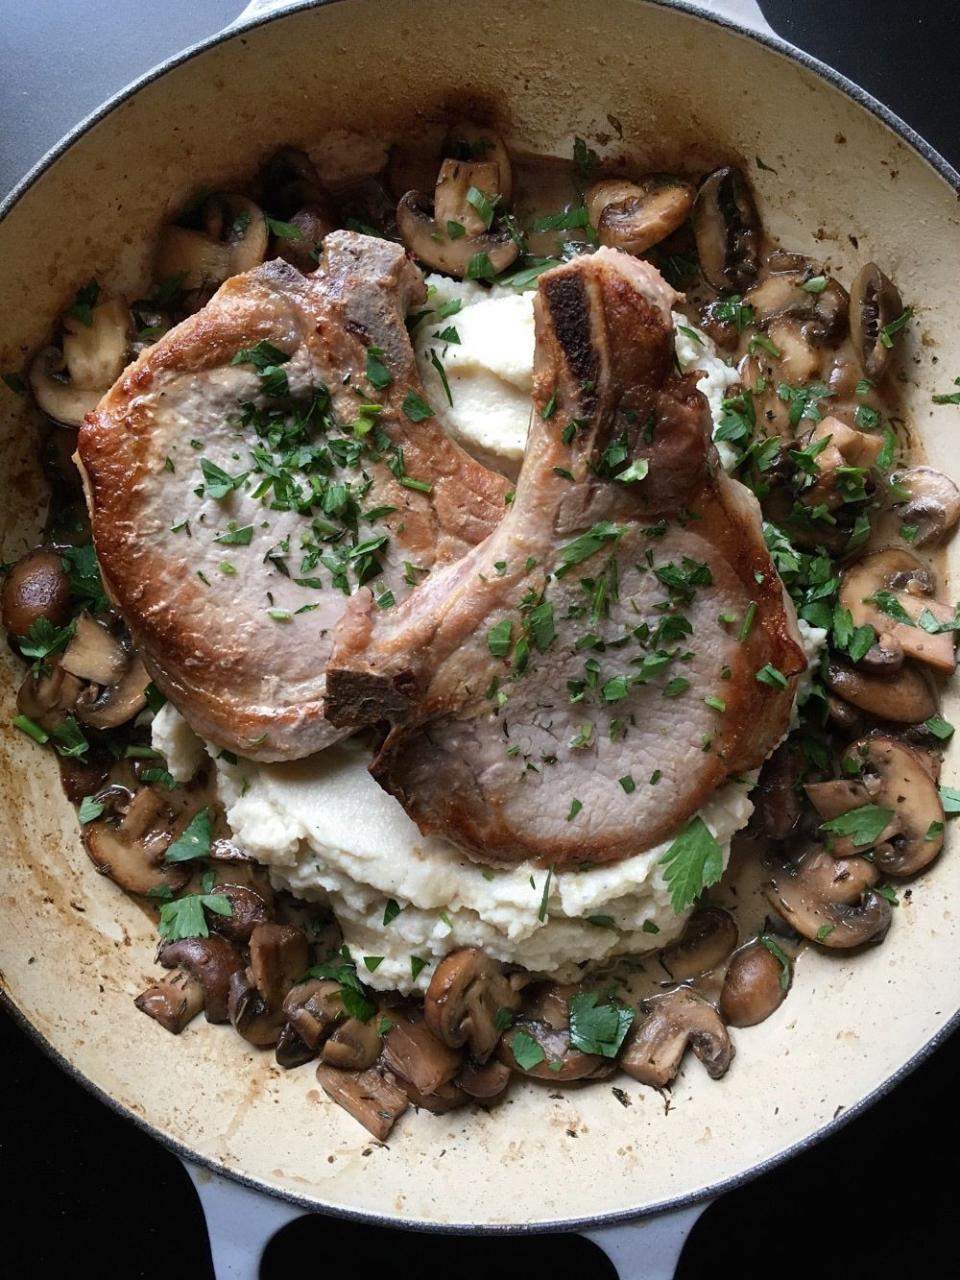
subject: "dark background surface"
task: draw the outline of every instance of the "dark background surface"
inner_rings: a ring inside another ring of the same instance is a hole
[[[693,1229],[676,1275],[681,1280],[737,1271],[792,1280],[818,1275],[885,1278],[904,1274],[957,1275],[955,1188],[958,1174],[956,1084],[960,1074],[960,1040],[956,1036],[892,1093],[829,1140],[711,1205]],[[7,1017],[0,1016],[0,1077],[4,1102],[0,1127],[4,1261],[0,1269],[11,1280],[69,1274],[160,1280],[174,1274],[195,1280],[212,1277],[202,1216],[188,1177],[176,1158],[93,1098],[52,1064]],[[7,0],[0,25],[0,194],[10,188],[33,162],[84,114],[151,65],[219,28],[239,11],[241,0],[109,0],[38,0],[14,5]],[[957,63],[960,52],[960,7],[952,0],[760,0],[767,18],[780,34],[844,72],[886,102],[960,168],[960,127],[956,114]],[[498,1272],[613,1278],[613,1268],[593,1245],[576,1237],[488,1240],[429,1237],[350,1225],[314,1216],[294,1222],[274,1239],[260,1273],[271,1280],[327,1264],[349,1247],[358,1271],[452,1275],[468,1280]]]

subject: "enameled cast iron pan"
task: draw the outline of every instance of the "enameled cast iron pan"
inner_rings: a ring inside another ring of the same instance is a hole
[[[768,230],[849,280],[867,259],[882,263],[916,313],[903,358],[909,419],[933,465],[957,476],[955,408],[933,406],[930,396],[960,369],[960,311],[953,282],[960,249],[959,175],[888,111],[830,70],[762,33],[756,6],[743,0],[718,4],[735,22],[656,0],[341,0],[292,6],[272,18],[257,4],[245,24],[177,58],[122,94],[48,156],[4,206],[0,240],[0,369],[16,368],[46,337],[50,321],[91,274],[118,293],[147,282],[155,229],[200,183],[213,188],[248,173],[278,144],[312,147],[333,131],[356,131],[366,143],[405,135],[427,114],[491,105],[512,149],[568,157],[577,133],[597,145],[614,115],[624,130],[600,154],[623,148],[642,169],[706,168],[734,158],[748,167]],[[960,857],[956,837],[902,905],[884,946],[862,956],[805,953],[789,999],[770,1020],[745,1032],[735,1067],[718,1086],[695,1063],[678,1078],[668,1112],[657,1094],[636,1086],[629,1111],[604,1087],[570,1090],[557,1100],[535,1086],[514,1087],[511,1103],[493,1111],[407,1118],[388,1148],[373,1147],[353,1120],[322,1097],[309,1072],[286,1073],[231,1033],[199,1020],[178,1040],[135,1010],[132,997],[152,979],[156,930],[136,904],[94,871],[80,845],[74,812],[61,793],[54,760],[10,727],[19,672],[6,646],[0,655],[0,904],[0,967],[7,1004],[54,1056],[106,1100],[194,1163],[208,1207],[231,1213],[232,1259],[220,1252],[220,1275],[255,1273],[247,1242],[298,1211],[311,1208],[411,1227],[465,1230],[597,1228],[699,1203],[809,1143],[867,1104],[942,1040],[959,1019]],[[35,421],[19,399],[4,395],[0,428],[0,559],[13,560],[36,542],[47,502],[35,456]],[[634,1275],[666,1275],[694,1212],[597,1239]],[[303,1207],[251,1195],[203,1171],[214,1170]],[[960,745],[947,754],[944,781],[956,784]],[[947,693],[945,715],[956,720],[957,693]],[[955,596],[960,545],[951,554]]]

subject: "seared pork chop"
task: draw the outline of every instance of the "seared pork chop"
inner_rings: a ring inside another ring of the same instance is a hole
[[[796,679],[806,666],[791,607],[765,547],[754,495],[719,469],[707,404],[692,378],[674,376],[669,308],[675,295],[652,268],[614,250],[601,250],[543,274],[538,287],[534,422],[515,500],[488,540],[428,580],[397,610],[377,611],[368,592],[355,595],[340,625],[328,674],[328,714],[343,726],[386,719],[394,725],[371,769],[381,784],[398,797],[424,833],[444,835],[479,861],[509,862],[527,858],[555,866],[613,861],[638,853],[677,831],[728,776],[759,765],[788,729]]]
[[[204,737],[254,760],[304,757],[343,735],[324,716],[324,671],[334,627],[352,590],[369,581],[382,607],[401,599],[436,565],[457,558],[490,532],[504,512],[505,480],[476,463],[446,436],[424,401],[404,320],[408,307],[426,297],[421,275],[394,243],[341,231],[327,236],[317,273],[307,277],[280,260],[226,282],[209,304],[145,351],[108,393],[81,429],[78,450],[91,512],[95,545],[107,587],[123,614],[154,681]]]

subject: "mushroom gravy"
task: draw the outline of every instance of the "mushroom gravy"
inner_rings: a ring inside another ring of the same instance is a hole
[[[885,877],[913,878],[940,853],[945,807],[937,789],[938,749],[954,730],[939,715],[938,685],[953,673],[956,612],[943,596],[942,547],[960,516],[960,493],[950,479],[926,467],[896,394],[897,338],[911,314],[878,266],[866,263],[848,292],[823,264],[768,243],[746,177],[729,164],[705,175],[599,174],[589,147],[578,139],[573,164],[511,158],[498,135],[479,125],[453,127],[440,155],[397,145],[385,172],[340,190],[325,188],[306,154],[284,148],[243,191],[207,195],[160,232],[154,289],[144,300],[105,299],[91,280],[59,321],[58,342],[37,354],[28,374],[33,396],[54,424],[44,445],[53,498],[43,545],[6,571],[2,602],[7,636],[30,666],[19,696],[18,728],[58,751],[66,794],[78,807],[85,846],[95,866],[158,915],[164,975],[136,1000],[139,1008],[175,1034],[202,1010],[293,1068],[315,1060],[323,1089],[381,1140],[410,1104],[436,1112],[500,1097],[515,1073],[558,1083],[607,1077],[618,1068],[658,1089],[671,1084],[689,1047],[714,1077],[725,1073],[735,1049],[727,1027],[746,1027],[772,1014],[787,995],[803,947],[855,948],[882,942],[898,898]],[[694,911],[680,940],[562,986],[463,947],[439,961],[422,1003],[370,991],[330,916],[273,889],[268,876],[232,839],[208,769],[178,785],[148,741],[150,714],[162,705],[100,580],[73,456],[75,429],[136,354],[206,303],[222,282],[274,255],[312,271],[326,233],[340,225],[402,241],[425,269],[532,289],[543,270],[602,244],[646,258],[687,295],[681,310],[740,370],[715,436],[731,450],[733,472],[761,501],[767,545],[801,619],[829,638],[792,732],[762,767],[752,825],[738,837],[724,878],[698,867]]]

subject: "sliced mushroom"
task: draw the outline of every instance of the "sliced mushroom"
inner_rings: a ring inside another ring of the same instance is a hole
[[[569,1027],[569,999],[578,989],[548,984],[535,990],[530,1004],[503,1035],[497,1050],[499,1059],[516,1074],[563,1083],[608,1075],[615,1067],[615,1061],[598,1055],[587,1054],[571,1046]],[[544,1055],[543,1060],[531,1065],[522,1065],[514,1049],[514,1040],[519,1032],[535,1042]]]
[[[325,1041],[322,1051],[323,1062],[343,1070],[361,1071],[373,1066],[379,1057],[381,1049],[381,1038],[376,1023],[372,1020],[365,1022],[354,1016],[338,1024]]]
[[[17,700],[18,711],[29,718],[49,733],[64,721],[67,715],[73,711],[83,690],[83,684],[77,678],[66,672],[57,664],[49,672],[36,675],[29,672],[18,691]]]
[[[866,556],[843,573],[838,597],[840,605],[850,610],[854,626],[873,625],[881,637],[888,636],[887,647],[898,644],[906,655],[949,675],[956,668],[954,632],[948,631],[932,634],[916,623],[925,610],[939,623],[954,621],[954,611],[949,605],[935,598],[933,577],[917,558],[903,549],[887,548]],[[876,597],[879,592],[882,602],[895,612],[904,611],[912,622],[903,622],[882,607]]]
[[[152,787],[144,787],[136,793],[126,813],[118,824],[102,819],[87,824],[83,829],[83,839],[88,855],[98,871],[108,876],[129,893],[143,895],[166,884],[174,894],[185,886],[191,875],[189,864],[163,864],[163,856],[173,837],[177,817],[162,795]]]
[[[185,1027],[204,1008],[204,989],[200,982],[192,978],[186,973],[178,971],[162,978],[134,999],[135,1006],[174,1035],[180,1034]]]
[[[286,1018],[284,1000],[308,968],[310,961],[310,946],[301,930],[285,924],[266,923],[257,925],[252,931],[249,944],[250,960],[249,968],[231,975],[229,998],[229,1018],[237,1032],[250,1043],[259,1046],[276,1045]]]
[[[708,907],[694,912],[690,917],[680,938],[660,952],[660,962],[674,981],[683,982],[715,969],[728,957],[737,945],[738,933],[736,923],[728,912],[720,908]]]
[[[460,1071],[454,1082],[458,1087],[475,1099],[483,1101],[491,1100],[499,1096],[506,1090],[511,1078],[510,1068],[504,1063],[494,1059],[481,1065],[468,1062]]]
[[[879,879],[877,868],[865,858],[835,859],[825,849],[815,848],[806,855],[795,870],[778,871],[765,893],[773,908],[801,935],[830,949],[847,949],[882,940],[891,922],[891,905],[872,889]]]
[[[149,677],[139,658],[135,654],[127,653],[128,664],[125,672],[117,683],[99,688],[88,686],[77,700],[76,713],[79,720],[86,725],[103,730],[113,728],[132,720],[146,705],[146,692],[149,682]]]
[[[813,484],[801,492],[801,501],[808,506],[826,506],[831,512],[848,501],[850,496],[844,489],[844,482],[850,468],[868,471],[875,465],[883,446],[882,438],[851,428],[834,416],[828,416],[813,429],[807,443],[827,442],[813,460],[818,474]],[[862,485],[862,477],[856,479]]]
[[[921,672],[912,664],[904,664],[891,676],[880,676],[867,673],[832,659],[826,670],[825,683],[830,690],[848,703],[870,714],[889,721],[912,724],[921,723],[937,712],[936,697]]]
[[[283,1008],[289,1025],[293,1027],[300,1039],[313,1051],[317,1051],[328,1036],[346,1016],[339,982],[327,979],[310,979],[291,988],[284,1000]]]
[[[30,552],[12,565],[4,580],[0,597],[0,616],[4,628],[11,637],[24,637],[36,621],[45,620],[56,628],[62,627],[69,621],[71,610],[71,587],[61,556],[54,551],[41,548]]]
[[[384,1142],[397,1120],[409,1106],[408,1098],[396,1082],[375,1068],[359,1073],[344,1071],[322,1064],[317,1069],[317,1080],[331,1099],[345,1110],[377,1139]]]
[[[898,505],[898,513],[904,524],[916,526],[917,533],[912,543],[918,547],[939,543],[960,519],[960,489],[945,473],[928,466],[918,466],[892,476],[891,480],[898,490],[905,491],[909,496],[903,505]]]
[[[789,319],[796,323],[804,340],[813,346],[836,345],[846,336],[849,300],[845,289],[832,277],[818,277],[823,287],[816,292],[804,287],[815,270],[811,264],[806,271],[798,274],[772,274],[745,293],[743,301],[753,307],[757,326],[766,331],[774,322]]]
[[[771,1015],[784,1000],[789,989],[791,973],[789,958],[786,971],[782,962],[762,941],[756,939],[735,953],[727,969],[719,1001],[719,1012],[727,1026],[746,1027],[756,1025]]]
[[[688,1046],[713,1078],[719,1078],[725,1074],[734,1056],[735,1050],[723,1022],[715,1008],[689,988],[681,987],[643,1003],[641,1009],[646,1016],[630,1033],[620,1059],[620,1067],[634,1079],[657,1088],[664,1088],[673,1081],[679,1071],[683,1056]]]
[[[397,1009],[391,1009],[388,1017],[392,1025],[383,1040],[383,1062],[394,1074],[411,1083],[423,1094],[432,1093],[455,1076],[462,1065],[462,1056],[452,1050],[433,1034],[426,1021],[418,1021]]]
[[[633,182],[616,179],[605,179],[589,187],[585,199],[590,222],[597,230],[601,244],[619,249],[632,254],[641,254],[678,229],[688,217],[693,204],[694,190],[688,183],[670,175],[652,174]]]
[[[248,884],[217,883],[217,894],[227,898],[232,908],[231,914],[225,916],[215,915],[211,921],[211,927],[218,933],[235,943],[247,944],[255,927],[270,921],[270,911],[262,894]]]
[[[519,1007],[520,997],[504,975],[502,965],[478,948],[464,948],[444,957],[434,972],[424,1000],[424,1015],[430,1030],[450,1048],[460,1048],[468,1044],[470,1057],[477,1062],[485,1062],[493,1052],[501,1033],[496,1021],[501,1010],[512,1011]]]
[[[888,325],[902,314],[904,309],[900,294],[894,285],[875,263],[868,263],[859,272],[850,289],[851,333],[853,344],[863,370],[867,377],[875,381],[882,377],[889,363],[890,349],[880,337]]]
[[[741,171],[733,166],[724,166],[710,173],[700,186],[693,208],[693,224],[701,270],[708,283],[719,291],[743,291],[753,284],[758,275],[762,228],[750,187]]]
[[[783,742],[762,765],[756,788],[751,795],[754,805],[754,819],[752,825],[772,840],[785,840],[801,818],[801,803],[798,788],[803,762],[802,752],[793,744]]]
[[[860,778],[808,784],[807,795],[822,818],[829,820],[868,804],[890,811],[893,817],[873,841],[857,845],[850,837],[831,836],[828,846],[834,856],[845,857],[872,847],[874,864],[889,875],[912,875],[928,865],[939,853],[943,847],[944,813],[936,784],[922,752],[895,739],[878,735],[863,739],[849,747],[845,754],[860,764]]]
[[[442,1115],[469,1105],[473,1100],[470,1094],[453,1081],[449,1081],[441,1085],[431,1094],[424,1094],[408,1081],[400,1079],[398,1082],[413,1105],[419,1109],[423,1109],[437,1115]]]
[[[248,198],[232,193],[211,196],[204,204],[200,214],[200,229],[170,224],[161,233],[155,269],[157,280],[181,277],[183,290],[195,290],[218,286],[230,277],[252,269],[264,260],[268,245],[268,230],[262,210]]]
[[[63,319],[65,331],[61,350],[55,347],[42,348],[31,364],[29,376],[31,388],[39,406],[53,420],[64,425],[79,427],[87,413],[93,410],[101,398],[123,371],[129,357],[133,330],[129,308],[122,298],[102,302],[92,308],[89,325],[68,313]]]
[[[439,226],[433,215],[431,204],[419,193],[409,192],[398,203],[397,218],[399,231],[406,247],[415,257],[433,269],[461,278],[467,276],[473,262],[480,262],[485,272],[489,262],[489,274],[498,274],[504,270],[516,259],[519,249],[507,232],[490,231],[478,236],[451,238],[446,229]]]
[[[492,205],[501,197],[497,186],[499,171],[497,164],[485,162],[466,162],[448,159],[442,162],[435,187],[434,202],[434,217],[439,228],[449,230],[450,223],[458,223],[467,237],[472,239],[487,232],[487,221],[470,201],[469,192],[475,191],[486,197]]]
[[[509,205],[513,192],[512,167],[507,149],[500,135],[490,128],[469,122],[460,122],[449,130],[442,147],[442,155],[459,161],[475,162],[479,161],[494,165],[497,171],[493,190],[499,194],[504,205]]]
[[[103,626],[94,620],[89,613],[81,613],[77,619],[74,634],[62,656],[61,663],[65,670],[83,680],[92,681],[101,685],[112,685],[121,678],[127,666],[127,656],[120,642]]]
[[[282,1026],[275,1048],[275,1058],[278,1066],[288,1070],[305,1064],[317,1058],[317,1050],[306,1044],[289,1020]]]
[[[182,970],[201,985],[203,991],[205,1015],[209,1023],[224,1023],[228,1021],[228,1003],[229,985],[232,974],[243,969],[243,961],[237,948],[225,939],[216,935],[188,938],[166,944],[159,953],[159,961],[164,968]]]

